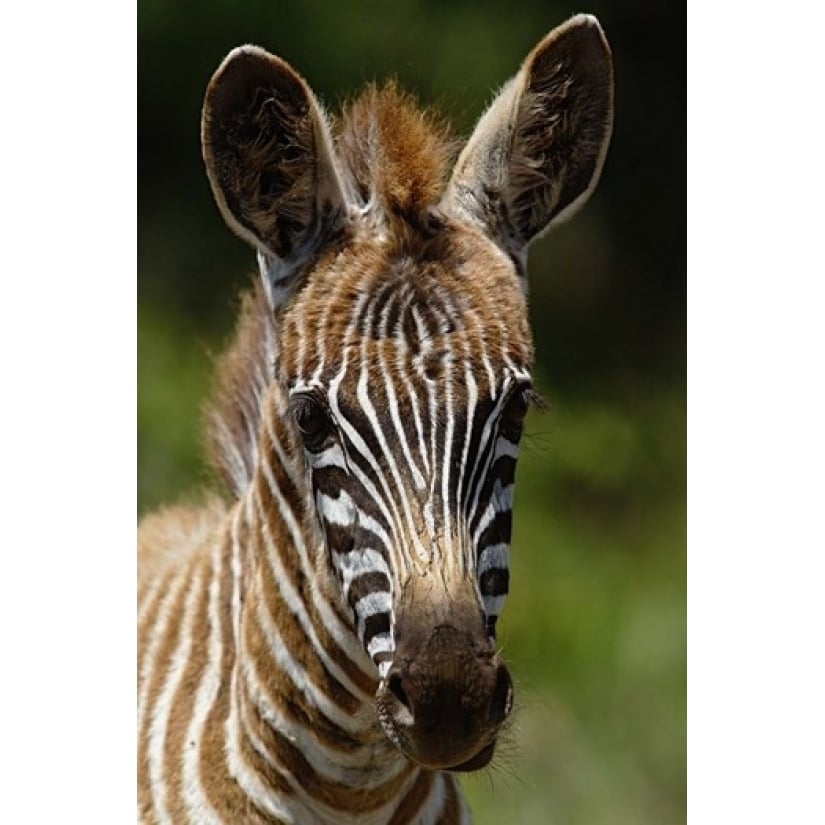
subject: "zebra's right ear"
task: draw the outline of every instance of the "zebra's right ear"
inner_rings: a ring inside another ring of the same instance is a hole
[[[223,217],[233,231],[256,248],[266,293],[273,308],[280,304],[290,288],[298,270],[345,220],[345,200],[326,119],[308,84],[286,62],[256,46],[244,45],[231,51],[210,80],[203,105],[201,131],[203,155],[210,184]]]

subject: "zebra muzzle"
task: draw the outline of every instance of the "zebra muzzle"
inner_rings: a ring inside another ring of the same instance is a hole
[[[512,709],[513,693],[512,682],[506,666],[500,661],[479,620],[479,627],[469,630],[446,623],[431,627],[428,633],[412,633],[400,622],[395,659],[378,691],[379,717],[388,736],[411,760],[430,769],[471,771],[486,767],[493,755],[498,731]]]

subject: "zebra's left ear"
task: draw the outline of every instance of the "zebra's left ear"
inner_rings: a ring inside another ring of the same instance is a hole
[[[288,63],[258,47],[249,45],[233,49],[216,71],[209,84],[203,104],[201,138],[207,173],[219,209],[230,228],[258,250],[258,259],[267,295],[274,309],[283,301],[301,267],[345,221],[345,200],[326,119],[308,84]]]
[[[598,181],[612,130],[613,110],[613,80],[611,52],[597,19],[589,15],[577,15],[549,33],[527,56],[518,74],[507,83],[480,120],[459,158],[441,204],[445,211],[465,216],[482,225],[487,233],[510,254],[521,260],[529,243],[553,225],[572,215],[589,197]]]

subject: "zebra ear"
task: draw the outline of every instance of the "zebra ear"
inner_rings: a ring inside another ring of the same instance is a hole
[[[298,269],[345,219],[345,199],[335,163],[329,129],[323,113],[308,85],[287,63],[256,46],[245,45],[231,51],[209,82],[203,106],[201,132],[203,155],[210,184],[223,217],[233,231],[256,248],[266,291],[273,308],[282,301]]]
[[[519,72],[502,90],[480,120],[460,156],[444,196],[443,208],[478,222],[509,253],[521,258],[528,244],[554,224],[572,215],[589,197],[598,181],[612,130],[613,108],[613,79],[610,49],[597,20],[589,15],[577,15],[549,33],[528,55]]]

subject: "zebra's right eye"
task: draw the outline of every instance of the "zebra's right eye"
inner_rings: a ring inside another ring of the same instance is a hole
[[[332,422],[324,405],[311,395],[302,395],[293,399],[291,403],[295,422],[306,447],[310,449],[316,449],[322,446],[332,430]]]

